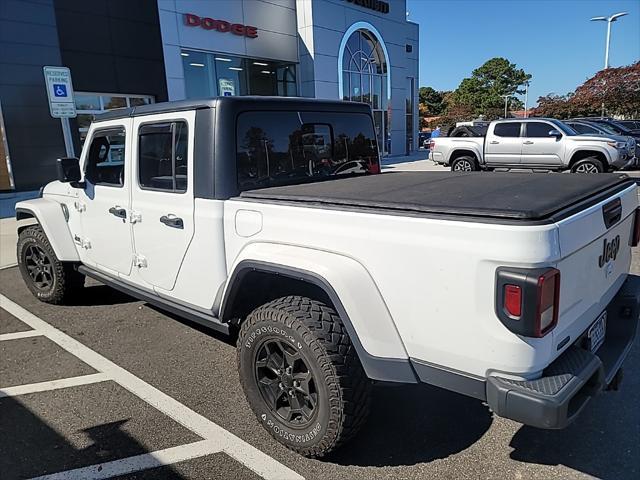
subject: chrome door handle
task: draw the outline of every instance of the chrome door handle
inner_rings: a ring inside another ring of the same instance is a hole
[[[488,143],[493,144],[498,144],[501,142],[497,141],[491,141]]]
[[[530,145],[535,143],[532,141],[524,141],[523,144],[526,145]]]
[[[116,206],[109,208],[108,212],[113,215],[119,218],[126,219],[126,210],[123,208]]]
[[[184,228],[184,224],[182,219],[181,218],[170,215],[170,216],[165,215],[161,217],[160,218],[160,222],[170,227],[175,228],[182,229]]]

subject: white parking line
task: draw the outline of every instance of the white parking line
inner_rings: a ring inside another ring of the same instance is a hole
[[[40,333],[35,330],[27,330],[29,331],[24,331],[4,334],[0,335],[0,341],[4,341],[13,340],[38,336],[42,336],[42,333]]]
[[[107,479],[113,477],[180,462],[220,452],[219,448],[210,439],[197,442],[130,457],[101,464],[38,477],[31,480],[66,480]]]
[[[197,413],[124,369],[31,313],[0,293],[0,302],[4,309],[99,372],[106,374],[109,378],[177,422],[206,440],[212,441],[218,449],[232,457],[262,477],[269,480],[303,480],[302,476],[295,472],[205,417]],[[114,461],[127,463],[130,458]]]
[[[59,389],[102,382],[110,380],[109,376],[103,373],[95,373],[86,375],[36,383],[10,387],[0,388],[0,398],[7,397],[11,397],[33,393],[42,392]]]

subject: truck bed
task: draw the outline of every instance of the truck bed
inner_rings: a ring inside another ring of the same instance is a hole
[[[570,214],[574,206],[583,208],[633,184],[632,180],[624,174],[573,175],[536,173],[428,172],[391,172],[375,175],[330,179],[325,181],[278,187],[272,187],[242,192],[240,198],[265,201],[281,201],[308,206],[318,206],[330,208],[352,208],[369,209],[391,213],[412,213],[477,217],[507,221],[520,221],[537,223],[557,220],[556,216],[560,211],[565,216]]]

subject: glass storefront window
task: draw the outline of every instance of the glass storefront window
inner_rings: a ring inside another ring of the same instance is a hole
[[[187,98],[203,98],[217,96],[255,95],[282,96],[295,96],[297,92],[296,75],[295,65],[286,63],[267,60],[244,58],[224,54],[200,52],[189,50],[182,50],[181,54],[183,63]]]
[[[147,104],[154,103],[154,97],[147,95],[138,95],[80,92],[75,92],[75,100],[77,115],[75,122],[78,129],[81,144],[83,144],[93,116],[116,108],[133,107]]]
[[[119,108],[123,108],[127,107],[127,102],[126,97],[114,96],[102,96],[102,101],[104,106],[104,110],[109,110]]]
[[[405,103],[406,131],[406,154],[410,154],[413,150],[414,138],[414,96],[415,82],[413,77],[407,77]]]
[[[211,79],[215,78],[214,66],[212,61],[204,54],[200,52],[181,52],[185,77],[186,88],[188,92],[193,92],[193,97],[201,98],[215,96],[215,85]]]
[[[222,96],[248,95],[247,82],[247,75],[246,66],[241,58],[221,55],[214,57],[215,61],[217,76],[217,82],[218,94]]]
[[[361,75],[358,73],[351,73],[350,84],[351,82],[351,89],[350,100],[358,102],[362,102],[361,89]]]
[[[295,64],[290,64],[278,67],[276,71],[278,84],[278,96],[297,96]]]
[[[100,97],[97,95],[75,94],[75,98],[76,108],[82,110],[101,110]]]

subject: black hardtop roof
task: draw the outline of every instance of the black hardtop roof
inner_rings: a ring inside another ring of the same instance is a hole
[[[97,122],[122,118],[164,113],[212,108],[227,108],[240,111],[253,110],[286,110],[343,111],[366,113],[370,113],[370,107],[364,103],[296,97],[246,96],[229,96],[198,99],[192,99],[157,103],[128,108],[115,109],[95,116],[93,120]]]

